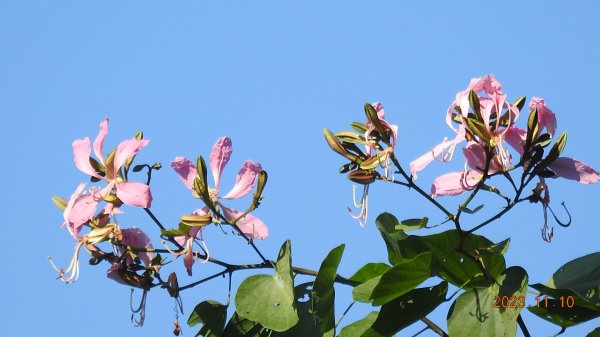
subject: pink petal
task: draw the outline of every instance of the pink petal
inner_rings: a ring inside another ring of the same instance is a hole
[[[416,179],[417,177],[417,172],[422,170],[438,157],[442,156],[441,160],[445,161],[449,161],[452,157],[453,152],[456,145],[465,139],[465,134],[464,127],[460,126],[458,130],[457,134],[454,140],[448,141],[447,140],[437,145],[431,150],[429,151],[410,163],[410,167],[412,176]]]
[[[116,193],[117,197],[127,205],[135,207],[150,208],[152,200],[151,190],[149,186],[145,184],[137,182],[122,182],[115,185],[117,190]]]
[[[232,153],[232,143],[230,138],[226,137],[220,137],[213,146],[210,157],[210,164],[215,184],[215,189],[219,190],[220,179],[222,172],[224,168],[228,162]]]
[[[82,172],[100,179],[102,178],[96,171],[92,166],[90,162],[90,157],[91,151],[89,138],[85,137],[84,139],[75,140],[72,144],[74,155],[74,161],[77,168]]]
[[[122,237],[122,244],[138,249],[152,249],[153,247],[147,235],[140,229],[136,227],[131,227],[133,228],[121,229]],[[141,252],[136,254],[147,268],[149,267],[151,261],[156,255],[152,252]],[[128,258],[128,263],[132,263],[131,258]]]
[[[149,141],[145,139],[139,140],[135,139],[131,139],[121,142],[118,146],[114,158],[113,171],[115,176],[120,168],[124,165],[127,160],[134,156],[144,147],[148,145]]]
[[[189,249],[186,253],[184,257],[184,265],[189,276],[192,276],[192,268],[194,264],[196,259],[195,258],[194,253],[191,246]],[[188,239],[191,240],[193,239]]]
[[[266,225],[259,219],[248,213],[244,218],[240,219],[237,223],[238,228],[247,236],[251,238],[265,239],[268,235],[268,229]],[[234,209],[227,208],[222,205],[221,204],[221,208],[226,219],[233,221],[244,213],[238,211]]]
[[[553,111],[549,109],[545,103],[544,99],[536,97],[533,97],[529,105],[530,109],[536,108],[538,113],[538,122],[541,128],[545,127],[548,133],[552,136],[554,135],[557,127],[557,122],[556,117]]]
[[[251,160],[247,160],[240,169],[238,174],[236,178],[236,182],[231,191],[221,198],[224,199],[235,199],[240,198],[248,194],[253,189],[255,182],[257,176],[261,169],[261,165],[257,163],[253,163]]]
[[[195,215],[205,215],[209,214],[209,208],[207,207],[203,207],[203,208],[197,209],[191,214]]]
[[[475,188],[482,177],[482,174],[473,170],[468,170],[470,171],[451,172],[438,177],[434,181],[432,185],[431,195],[434,199],[439,196],[458,195]]]
[[[384,120],[385,114],[384,109],[380,102],[375,102],[371,104],[374,108],[377,113],[378,117],[380,120]]]
[[[597,183],[600,179],[600,174],[590,166],[582,162],[572,158],[564,157],[559,157],[548,167],[557,174],[555,176],[577,181],[583,184]]]
[[[101,164],[105,165],[105,158],[102,152],[105,138],[108,132],[108,123],[109,121],[108,116],[107,118],[101,122],[99,128],[99,132],[97,136],[94,141],[93,146],[94,152],[96,156],[99,160]]]
[[[504,140],[520,154],[522,155],[524,150],[523,148],[526,137],[527,131],[524,129],[514,126],[510,126],[507,130],[504,135]]]
[[[96,211],[98,202],[91,193],[82,193],[86,184],[81,183],[71,197],[63,213],[64,219],[69,231],[75,240],[78,239],[80,230],[84,223],[88,222],[94,215]]]
[[[171,167],[174,169],[181,180],[187,188],[192,189],[195,178],[198,177],[197,169],[195,165],[191,161],[184,157],[176,157],[174,161],[171,163]]]
[[[119,273],[119,269],[121,268],[121,264],[120,262],[116,262],[112,264],[112,266],[108,269],[107,273],[107,277],[121,284],[128,285],[130,285],[128,283],[123,280]]]
[[[482,171],[485,167],[486,163],[486,159],[485,150],[482,145],[476,142],[470,142],[468,146],[463,149],[463,153],[465,157],[467,163],[470,168],[474,170]]]

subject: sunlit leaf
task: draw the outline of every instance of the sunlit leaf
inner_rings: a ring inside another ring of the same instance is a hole
[[[432,254],[428,252],[419,255],[412,259],[404,261],[396,265],[384,273],[371,295],[371,299],[373,299],[373,305],[380,305],[388,302],[406,293],[414,288],[431,276],[431,264]]]
[[[315,320],[319,327],[321,332],[325,333],[335,328],[335,315],[334,306],[335,294],[334,283],[337,273],[337,269],[340,263],[345,246],[343,244],[330,251],[326,258],[323,260],[314,283],[312,296],[313,312]]]
[[[395,264],[400,262],[402,260],[402,256],[398,245],[398,241],[408,236],[401,230],[395,228],[399,223],[398,219],[391,214],[387,213],[382,213],[377,217],[376,221],[376,225],[380,232],[382,237],[384,240],[387,248],[388,254],[388,259],[391,264]]]
[[[517,325],[517,318],[526,302],[525,297],[527,290],[527,274],[522,267],[510,267],[496,279],[501,285],[494,284],[490,287],[484,288],[474,288],[466,291],[457,298],[451,307],[448,314],[448,332],[449,336],[476,337],[482,336],[491,337],[516,337]],[[499,308],[493,307],[498,303],[495,296],[507,296],[514,299],[507,302],[509,308]]]
[[[396,230],[401,230],[406,232],[423,228],[427,225],[429,219],[426,216],[422,218],[409,219],[403,220],[399,225],[398,223],[395,227]]]
[[[371,297],[373,290],[380,280],[382,275],[392,267],[382,263],[370,263],[364,266],[351,277],[350,280],[362,283],[354,287],[352,294],[354,300],[361,302],[372,302]]]
[[[378,314],[377,312],[370,312],[366,317],[347,326],[342,329],[338,337],[353,337],[360,336],[370,328],[377,318]]]
[[[291,270],[291,245],[288,239],[281,248],[277,262],[275,275],[255,275],[251,276],[242,282],[238,289],[235,299],[236,307],[238,315],[251,321],[259,323],[266,328],[276,331],[285,331],[297,324],[299,320],[295,305],[295,300]]]

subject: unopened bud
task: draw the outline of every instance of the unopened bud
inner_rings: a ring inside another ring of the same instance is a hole
[[[348,173],[347,177],[352,181],[359,184],[366,185],[373,183],[377,178],[378,174],[374,171],[365,170],[359,169],[360,170],[353,171],[349,173]]]
[[[189,226],[197,227],[201,227],[206,225],[212,222],[212,217],[210,214],[200,215],[196,215],[190,214],[192,215],[184,215],[180,217],[181,222]]]

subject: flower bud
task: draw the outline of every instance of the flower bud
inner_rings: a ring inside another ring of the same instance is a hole
[[[377,179],[378,175],[375,171],[364,170],[361,169],[354,171],[348,173],[347,177],[352,181],[359,184],[366,185],[373,183],[376,179]]]

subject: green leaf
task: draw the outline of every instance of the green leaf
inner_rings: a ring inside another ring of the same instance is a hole
[[[586,336],[587,337],[600,337],[600,328],[597,328],[595,329]]]
[[[406,234],[401,230],[395,228],[399,223],[398,219],[391,214],[387,213],[382,213],[377,217],[376,222],[376,226],[379,230],[383,239],[384,239],[387,248],[388,254],[388,258],[389,262],[393,265],[398,263],[403,260],[398,243],[402,239],[407,238]]]
[[[314,283],[308,282],[299,285],[294,288],[297,309],[299,317],[299,322],[293,327],[285,332],[277,333],[272,333],[272,337],[295,337],[299,336],[308,337],[324,337],[316,323],[312,313],[313,293],[312,287]]]
[[[334,306],[335,294],[334,285],[335,277],[337,273],[337,269],[341,261],[342,255],[344,251],[345,245],[343,244],[330,251],[326,258],[323,260],[314,283],[312,297],[313,313],[315,320],[319,327],[322,333],[335,329],[335,315]]]
[[[474,214],[480,210],[484,207],[484,204],[482,204],[473,209],[471,209],[467,207],[460,207],[461,210],[465,213],[470,214]]]
[[[574,291],[567,289],[555,289],[539,284],[535,284],[530,286],[540,292],[539,305],[528,307],[529,311],[542,318],[561,327],[567,328],[595,318],[600,316],[600,307],[589,302],[578,295]],[[573,297],[573,306],[569,308],[566,301],[569,297]],[[543,295],[551,296],[552,298],[545,299]]]
[[[368,280],[356,286],[355,287],[352,292],[353,298],[354,300],[365,303],[369,303],[372,302],[371,297],[374,289],[378,284],[381,278],[381,275],[374,278]]]
[[[67,206],[68,203],[67,200],[59,196],[53,196],[52,198],[52,202],[62,211],[64,211]]]
[[[370,279],[380,276],[392,267],[384,263],[367,263],[357,271],[354,275],[349,278],[352,281],[363,283]]]
[[[227,306],[215,301],[208,300],[210,301],[203,301],[196,306],[188,319],[187,324],[191,327],[200,323],[203,324],[200,330],[194,336],[212,337],[220,337],[224,329],[227,315]]]
[[[395,226],[396,231],[397,230],[401,230],[406,232],[423,228],[427,225],[428,221],[428,217],[424,217],[422,218],[408,219],[404,220],[399,224]]]
[[[496,278],[505,268],[505,261],[503,256],[492,247],[496,245],[485,237],[471,233],[463,233],[462,246],[463,251],[459,251],[460,241],[460,233],[456,230],[450,230],[442,233],[425,236],[407,236],[396,243],[401,257],[405,259],[413,258],[419,254],[430,251],[433,255],[432,268],[433,274],[438,276],[456,286],[464,288],[490,286],[492,282],[484,274],[479,264],[474,261],[473,257],[478,260],[492,278]]]
[[[291,267],[291,244],[288,239],[283,245],[279,253],[275,275],[254,275],[244,280],[238,289],[235,300],[238,315],[249,320],[259,323],[266,328],[276,331],[285,331],[297,324],[299,320],[295,305],[295,300]]]
[[[368,263],[356,272],[349,280],[362,283],[354,287],[352,294],[354,300],[367,303],[372,302],[371,297],[373,290],[380,280],[382,275],[392,267],[382,263]]]
[[[360,336],[367,337],[390,336],[407,327],[428,314],[445,301],[445,297],[448,289],[448,282],[443,282],[433,287],[415,289],[383,305],[376,320],[370,328]]]
[[[224,330],[222,335],[219,337],[258,337],[266,329],[257,323],[241,317],[235,312],[227,324]]]
[[[379,305],[384,304],[412,290],[417,286],[430,277],[431,273],[431,267],[432,254],[428,252],[420,254],[411,260],[403,261],[384,273],[371,295],[371,299],[373,299],[373,305]]]
[[[548,282],[547,285],[552,288],[559,289],[561,288],[574,290],[581,297],[594,304],[600,304],[600,252],[596,252],[573,260],[560,267],[553,275]]]
[[[377,318],[378,314],[377,312],[370,312],[366,317],[347,326],[342,329],[338,337],[353,337],[360,336],[370,328],[373,324]]]
[[[448,332],[449,336],[476,337],[482,336],[491,337],[516,337],[517,323],[517,318],[521,310],[518,299],[514,304],[515,308],[502,309],[493,307],[497,303],[495,296],[513,296],[517,299],[522,296],[523,307],[525,303],[525,297],[527,290],[527,274],[522,267],[509,267],[497,279],[501,286],[495,284],[487,288],[474,288],[466,291],[458,297],[451,307],[448,314]]]

